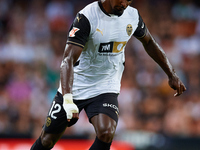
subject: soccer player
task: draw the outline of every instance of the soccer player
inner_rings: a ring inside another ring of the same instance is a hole
[[[125,61],[124,50],[129,39],[133,36],[143,43],[144,48],[148,54],[163,70],[167,74],[169,81],[169,86],[176,91],[175,97],[181,95],[186,89],[186,88],[173,69],[164,52],[152,37],[138,12],[138,10],[130,6],[132,0],[102,0],[100,1],[96,1],[88,5],[80,11],[78,13],[70,29],[65,50],[60,68],[60,85],[53,101],[40,136],[31,147],[31,150],[49,150],[52,148],[62,135],[66,128],[75,124],[79,117],[79,112],[84,109],[88,117],[90,122],[94,127],[96,134],[96,138],[89,150],[109,150],[112,142],[117,125],[119,111],[117,98],[120,91],[120,84]]]

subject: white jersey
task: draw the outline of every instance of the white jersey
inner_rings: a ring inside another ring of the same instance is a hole
[[[124,52],[127,42],[131,38],[133,34],[138,37],[141,37],[145,35],[145,30],[146,28],[138,12],[135,8],[128,6],[125,10],[121,16],[111,15],[107,14],[103,8],[101,2],[93,2],[87,6],[78,13],[76,18],[70,29],[69,35],[68,39],[67,44],[74,44],[83,47],[83,50],[74,67],[73,95],[73,98],[77,100],[82,100],[94,97],[100,94],[105,93],[120,93],[121,79],[124,68],[124,64],[125,60]],[[61,84],[58,90],[61,94]]]

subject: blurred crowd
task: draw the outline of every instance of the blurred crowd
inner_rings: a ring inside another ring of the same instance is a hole
[[[162,47],[177,73],[188,89],[184,94],[179,97],[174,97],[175,91],[170,88],[168,84],[168,79],[166,75],[163,71],[147,54],[139,41],[133,37],[128,43],[126,47],[126,60],[119,99],[120,116],[117,131],[117,135],[126,130],[134,131],[139,130],[163,134],[171,136],[182,136],[195,137],[200,136],[200,51],[200,2],[197,0],[133,0],[132,6],[138,9],[143,19],[151,33],[159,44]],[[26,136],[35,138],[39,135],[46,117],[47,113],[58,87],[60,66],[69,28],[77,12],[93,0],[0,0],[0,135],[7,136]],[[90,136],[94,133],[92,125],[88,123],[88,120],[84,112],[81,112],[79,121],[76,125],[66,130],[65,135],[86,135]]]

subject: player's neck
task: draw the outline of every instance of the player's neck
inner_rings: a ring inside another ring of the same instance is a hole
[[[106,12],[108,14],[112,14],[112,10],[109,0],[100,0],[100,4],[101,3],[103,8]]]

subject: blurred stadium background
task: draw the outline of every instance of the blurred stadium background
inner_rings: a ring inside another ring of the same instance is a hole
[[[199,150],[200,146],[199,142],[200,138],[200,37],[200,0],[133,0],[132,6],[138,9],[150,31],[157,41],[165,51],[167,56],[171,62],[184,83],[187,87],[187,91],[181,96],[176,98],[172,96],[176,92],[169,88],[167,77],[157,64],[151,60],[144,50],[141,44],[134,37],[130,40],[126,48],[126,59],[125,70],[123,75],[121,91],[119,98],[120,115],[118,127],[116,132],[115,141],[123,141],[130,144],[137,150]],[[77,12],[93,0],[0,0],[0,150],[21,150],[24,148],[8,147],[13,146],[14,141],[21,140],[23,146],[27,144],[31,144],[39,135],[49,107],[58,87],[59,75],[59,68],[67,37],[68,30]],[[95,137],[92,125],[89,124],[84,112],[81,112],[79,122],[74,126],[67,129],[62,140],[73,139],[79,139],[90,140]],[[64,150],[58,147],[54,150]],[[111,150],[117,150],[113,146]]]

